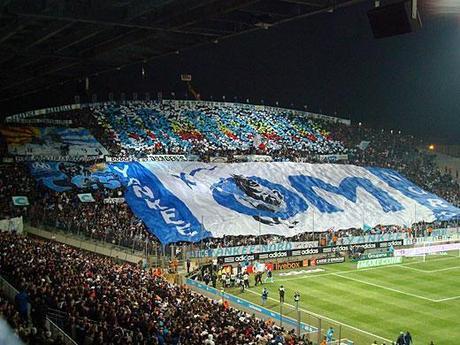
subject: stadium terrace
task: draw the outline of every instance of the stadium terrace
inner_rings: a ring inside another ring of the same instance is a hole
[[[283,283],[282,271],[323,273],[325,265],[349,265],[348,259],[367,270],[375,264],[369,261],[386,262],[390,247],[405,248],[418,245],[417,255],[426,255],[421,243],[453,240],[458,237],[459,186],[451,174],[439,171],[432,155],[420,149],[416,138],[400,134],[381,135],[381,131],[354,125],[340,119],[286,109],[235,103],[160,100],[160,101],[88,104],[56,108],[12,116],[1,130],[4,156],[1,166],[1,214],[2,278],[18,291],[15,302],[26,305],[16,310],[5,300],[2,313],[24,341],[35,344],[68,341],[80,344],[92,343],[227,344],[306,344],[339,341],[350,344],[374,339],[368,332],[352,332],[340,323],[330,325],[338,335],[312,321],[306,322],[300,314],[284,314],[258,305],[252,281],[261,284],[261,275],[274,276]],[[58,328],[52,330],[43,322],[47,318],[56,322]],[[120,254],[128,258],[136,264],[122,263]],[[99,254],[90,253],[93,249],[83,243],[93,243]],[[35,310],[44,310],[28,314],[27,303]],[[19,251],[27,253],[26,261],[22,260]],[[274,294],[271,284],[266,294]],[[221,295],[220,286],[229,292]],[[374,335],[379,341],[388,337]],[[397,253],[411,252],[398,248]]]
[[[43,1],[7,0],[0,4],[0,345],[459,345],[460,335],[460,99],[458,91],[458,30],[460,7],[451,0],[141,0]]]

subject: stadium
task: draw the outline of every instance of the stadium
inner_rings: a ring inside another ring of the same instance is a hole
[[[217,0],[160,0],[32,1],[16,0],[0,2],[0,344],[132,345],[457,345],[460,338],[460,122],[459,71],[460,6],[454,0]]]

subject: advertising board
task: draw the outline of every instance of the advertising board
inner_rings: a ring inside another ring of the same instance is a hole
[[[382,258],[366,260],[359,261],[357,265],[357,269],[358,269],[381,266],[387,265],[398,264],[402,263],[402,257],[386,257]]]

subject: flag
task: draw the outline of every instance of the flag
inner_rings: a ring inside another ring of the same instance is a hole
[[[254,264],[255,270],[257,272],[264,272],[266,268],[264,263],[255,262],[257,263]]]
[[[358,148],[359,148],[363,151],[369,146],[370,142],[371,141],[361,141],[359,145],[358,144]]]
[[[95,200],[92,195],[91,193],[82,193],[77,195],[80,201],[85,203],[90,202],[95,202]]]
[[[17,206],[28,206],[29,204],[29,202],[27,196],[13,196],[12,199],[14,205]]]
[[[362,226],[363,231],[367,232],[373,229],[372,228],[371,226],[367,224],[363,224],[363,228]]]

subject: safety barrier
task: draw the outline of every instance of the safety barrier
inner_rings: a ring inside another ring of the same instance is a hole
[[[66,333],[52,321],[51,321],[47,316],[45,322],[45,327],[50,330],[53,335],[54,336],[60,335],[65,345],[77,345],[77,343]],[[14,303],[18,290],[11,285],[7,280],[0,276],[0,289],[7,299],[12,303]],[[30,310],[30,304],[29,306],[29,312]]]
[[[186,284],[204,291],[211,294],[215,295],[236,305],[251,311],[256,312],[272,319],[282,324],[285,324],[297,329],[301,328],[300,329],[301,332],[308,333],[312,333],[317,331],[317,328],[307,324],[303,323],[298,320],[293,319],[254,304],[246,300],[224,292],[218,290],[195,280],[190,279],[186,279]]]

